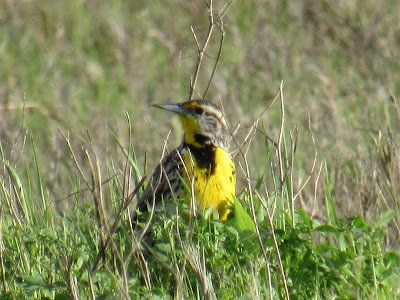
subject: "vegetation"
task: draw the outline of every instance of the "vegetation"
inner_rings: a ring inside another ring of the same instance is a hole
[[[173,298],[264,299],[397,299],[400,295],[399,209],[400,181],[400,78],[399,1],[320,1],[235,1],[229,8],[224,1],[214,1],[214,27],[200,67],[195,89],[191,89],[200,57],[198,46],[203,44],[209,32],[209,13],[204,1],[172,1],[168,6],[152,1],[7,1],[0,2],[0,58],[0,299]],[[161,219],[155,226],[155,246],[143,253],[134,237],[129,216],[150,172],[158,162],[164,147],[171,149],[179,144],[181,133],[177,120],[150,108],[148,104],[188,100],[190,90],[197,96],[222,104],[235,136],[233,149],[239,182],[234,218],[225,224],[202,217],[184,223],[179,217]],[[217,61],[214,77],[209,80]]]

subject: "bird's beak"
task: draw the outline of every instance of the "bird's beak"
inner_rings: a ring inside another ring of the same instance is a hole
[[[155,107],[172,112],[176,113],[181,115],[186,113],[186,110],[183,108],[178,104],[154,104],[151,106]]]

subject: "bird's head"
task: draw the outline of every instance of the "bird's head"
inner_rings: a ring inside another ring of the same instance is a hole
[[[187,102],[172,104],[157,104],[152,106],[178,114],[180,119],[185,136],[184,139],[185,143],[197,147],[203,147],[207,145],[212,145],[216,147],[228,148],[230,137],[226,120],[220,108],[217,106],[207,101],[201,100],[192,100]]]

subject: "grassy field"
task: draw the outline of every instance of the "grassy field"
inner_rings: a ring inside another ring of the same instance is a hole
[[[379,1],[235,1],[227,11],[224,1],[214,1],[214,13],[225,11],[222,21],[218,19],[202,62],[194,97],[203,98],[214,64],[219,63],[205,99],[222,105],[236,138],[232,146],[238,173],[237,196],[243,207],[235,205],[235,219],[225,224],[199,217],[189,224],[177,218],[160,220],[155,226],[156,244],[152,253],[143,256],[133,236],[128,212],[134,208],[136,186],[140,189],[142,176],[150,174],[162,155],[165,143],[170,151],[180,143],[182,133],[177,119],[149,106],[154,103],[187,101],[198,56],[195,35],[200,45],[207,36],[209,17],[205,1],[169,1],[168,5],[153,1],[30,1],[2,0],[0,8],[0,299],[129,299],[200,298],[213,299],[400,299],[400,143],[400,1]],[[217,60],[223,32],[222,56]]]

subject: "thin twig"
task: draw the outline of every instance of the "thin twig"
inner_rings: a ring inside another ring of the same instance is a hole
[[[210,0],[210,2],[206,2],[208,9],[208,14],[209,22],[207,31],[206,36],[202,44],[199,41],[193,27],[191,27],[191,31],[197,48],[197,58],[194,71],[194,74],[190,81],[189,96],[189,100],[192,100],[197,84],[201,68],[204,55],[209,45],[213,31],[215,26],[219,27],[221,31],[221,38],[219,48],[214,66],[212,71],[206,88],[203,94],[202,99],[204,99],[207,95],[216,71],[222,52],[223,44],[225,36],[225,32],[223,26],[223,18],[233,3],[233,0],[223,7],[219,13],[215,14],[214,11],[213,1]]]
[[[221,10],[219,14],[219,17],[222,21],[222,19],[225,15],[232,5],[234,1],[235,0],[231,0],[228,4],[225,4],[223,8]]]
[[[208,92],[215,73],[217,67],[222,53],[222,49],[225,36],[225,29],[224,31],[222,20],[221,23],[220,27],[221,33],[221,37],[220,44],[216,60],[211,74],[206,88],[202,98],[205,99]]]
[[[197,82],[199,75],[203,58],[204,54],[210,40],[214,26],[212,22],[212,7],[211,5],[209,19],[210,17],[210,22],[206,38],[202,46],[199,47],[199,44],[196,35],[192,27],[192,33],[196,42],[197,46],[197,60],[193,77],[190,84],[189,95],[189,100],[192,100],[194,91],[195,91]]]

